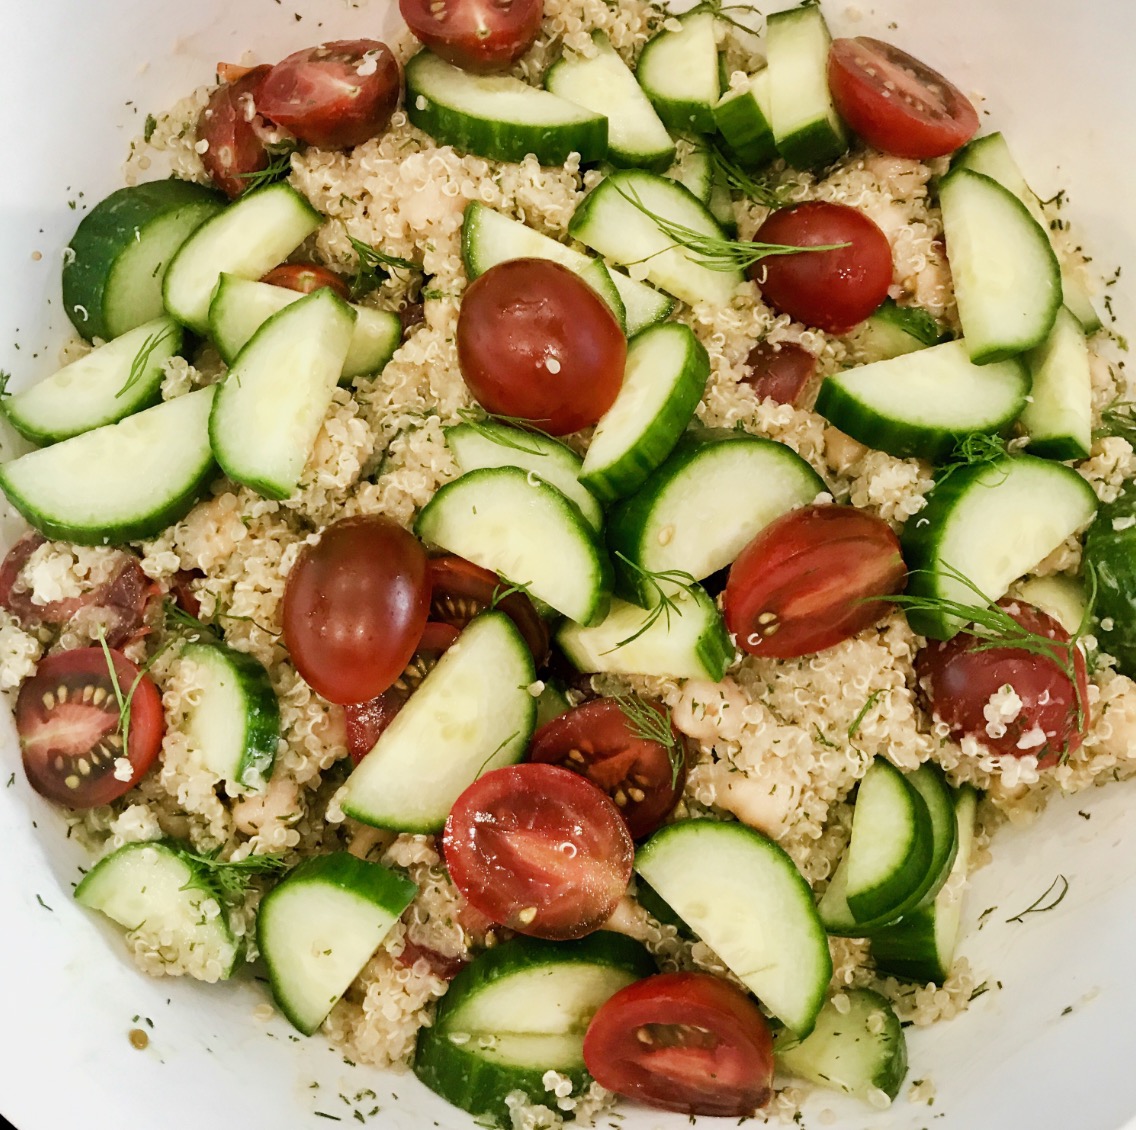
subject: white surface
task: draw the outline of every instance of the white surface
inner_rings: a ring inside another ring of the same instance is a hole
[[[0,731],[6,788],[0,788],[0,822],[5,834],[0,900],[5,931],[0,989],[7,1024],[0,1046],[0,1110],[22,1130],[241,1127],[329,1130],[317,1110],[353,1123],[353,1109],[383,1108],[368,1126],[468,1128],[468,1119],[425,1093],[412,1078],[349,1067],[319,1038],[301,1040],[280,1020],[259,1024],[251,1015],[264,994],[255,982],[210,987],[146,979],[129,965],[115,933],[75,907],[69,895],[82,856],[63,838],[60,818],[24,784],[9,722]],[[1136,822],[1129,817],[1135,785],[1087,794],[1051,810],[1035,828],[999,835],[994,864],[979,875],[968,907],[971,926],[982,909],[996,907],[963,948],[980,977],[1004,986],[979,998],[966,1016],[927,1032],[911,1031],[912,1079],[933,1078],[938,1095],[932,1109],[900,1103],[884,1114],[823,1095],[806,1112],[805,1125],[816,1128],[825,1109],[841,1112],[838,1130],[1117,1130],[1136,1110],[1136,1078],[1130,1065],[1136,996],[1130,936],[1136,917]],[[118,185],[120,162],[145,116],[208,79],[217,59],[238,59],[247,48],[266,61],[330,36],[382,34],[393,14],[380,0],[241,0],[87,0],[5,3],[6,50],[0,85],[8,150],[0,181],[0,366],[25,381],[48,372],[65,326],[57,298],[60,254],[82,207]],[[1136,75],[1129,55],[1136,38],[1136,8],[1121,0],[890,0],[848,22],[843,3],[825,5],[837,31],[891,38],[945,71],[964,89],[987,94],[988,122],[1006,132],[1030,180],[1044,197],[1063,184],[1071,191],[1070,212],[1104,277],[1124,263],[1126,280],[1136,269],[1136,226],[1126,188],[1136,161]],[[1033,901],[1060,872],[1070,880],[1070,894],[1056,910],[1015,925],[1004,921]],[[686,1119],[629,1111],[624,1128],[685,1127]],[[135,1015],[152,1019],[151,1047],[139,1053],[126,1040]],[[1120,288],[1114,302],[1123,327],[1133,334],[1132,303]],[[366,1089],[378,1098],[343,1103]]]

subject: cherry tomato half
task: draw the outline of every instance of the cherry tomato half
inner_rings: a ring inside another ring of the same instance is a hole
[[[101,646],[59,652],[44,659],[19,691],[16,707],[16,721],[25,773],[33,788],[46,798],[77,810],[110,803],[133,788],[153,764],[160,749],[165,727],[161,698],[153,681],[117,650],[110,649],[115,679]],[[124,699],[129,695],[130,707],[127,756],[132,772],[125,781],[115,775],[116,760],[124,756],[121,712],[114,681]]]
[[[382,515],[341,519],[325,528],[316,544],[305,546],[287,578],[282,605],[283,639],[300,674],[322,697],[339,704],[366,702],[389,688],[400,676],[413,655],[427,620],[430,593],[425,551],[412,534]]]
[[[643,839],[658,828],[680,798],[687,774],[687,752],[683,737],[672,727],[675,744],[669,748],[640,734],[616,698],[600,698],[580,704],[546,723],[533,737],[529,755],[531,761],[559,765],[583,776],[605,792],[615,803],[633,839]],[[659,714],[659,727],[667,727],[666,714],[656,702],[642,699],[642,708]]]
[[[397,104],[402,85],[400,68],[390,49],[380,41],[363,39],[331,42],[295,52],[273,66],[265,78],[257,98],[257,107],[267,118],[308,144],[333,149],[353,147],[383,132]]]
[[[756,344],[747,357],[746,364],[751,372],[742,381],[753,388],[759,399],[769,399],[781,404],[796,404],[804,390],[815,373],[817,364],[815,356],[799,344],[791,342],[771,343],[763,341]]]
[[[792,658],[816,653],[849,638],[879,620],[891,606],[874,598],[900,592],[905,585],[906,571],[897,537],[884,520],[850,506],[814,505],[791,511],[770,523],[746,546],[731,567],[723,605],[727,627],[745,652],[763,658]]]
[[[756,1004],[738,988],[707,973],[667,973],[644,978],[617,992],[597,1010],[585,1035],[583,1051],[586,1067],[601,1086],[659,1109],[693,1115],[744,1117],[765,1106],[771,1096],[774,1062],[772,1041],[768,1023]]]
[[[970,101],[942,75],[899,48],[868,36],[836,40],[832,43],[828,60],[828,82],[838,113],[864,141],[883,152],[902,157],[924,159],[949,154],[970,139],[979,127],[979,116]]]
[[[444,857],[452,880],[473,907],[500,924],[528,935],[556,940],[582,937],[598,928],[610,917],[627,888],[632,868],[633,844],[618,810],[603,792],[576,774],[557,766],[531,763],[503,767],[485,774],[461,794],[449,814],[443,836]]]
[[[822,201],[812,201],[773,211],[754,235],[755,241],[801,247],[847,244],[833,250],[774,256],[762,260],[749,268],[750,277],[757,283],[766,302],[779,312],[805,324],[833,334],[844,334],[872,314],[887,297],[893,274],[892,252],[886,236],[872,220],[852,207]]]
[[[600,297],[571,270],[545,259],[516,259],[500,263],[479,276],[466,290],[459,313],[457,329],[458,358],[462,374],[473,395],[487,411],[521,418],[554,435],[567,434],[596,423],[611,406],[621,386],[626,358],[626,340],[613,313]]]
[[[321,265],[306,263],[286,263],[275,267],[262,277],[260,281],[307,295],[323,287],[328,287],[346,302],[350,297],[350,290],[346,281],[341,276]]]
[[[440,57],[457,66],[476,73],[487,73],[504,70],[528,50],[538,35],[543,13],[543,0],[399,0],[400,13],[413,34]]]
[[[974,636],[964,632],[945,642],[931,641],[917,656],[916,674],[934,717],[948,724],[955,741],[970,737],[994,754],[1016,756],[1036,755],[1042,766],[1054,765],[1061,756],[1079,749],[1090,723],[1086,665],[1079,648],[1071,648],[1077,687],[1057,660],[1013,647],[989,648]],[[998,605],[1026,629],[1063,645],[1071,638],[1056,620],[1029,604],[1005,600]],[[1010,687],[1021,706],[1007,696],[1004,710],[999,708],[1000,691]],[[1060,648],[1062,662],[1067,653]]]
[[[214,92],[199,116],[197,124],[197,137],[208,144],[202,155],[203,165],[215,185],[232,199],[240,195],[248,188],[250,175],[266,168],[270,162],[271,156],[257,128],[260,98],[264,81],[270,70],[265,64],[246,71],[233,80],[225,83]]]

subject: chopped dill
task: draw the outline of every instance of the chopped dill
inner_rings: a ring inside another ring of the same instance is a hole
[[[659,744],[666,750],[671,769],[671,786],[676,788],[681,771],[685,765],[686,753],[682,740],[674,731],[670,709],[664,706],[661,711],[635,694],[613,696],[634,734],[642,740]]]
[[[1136,449],[1136,402],[1130,401],[1115,400],[1101,412],[1101,426],[1093,432],[1093,439],[1112,437],[1124,439]]]
[[[288,176],[291,170],[291,158],[296,149],[293,145],[278,147],[270,147],[268,151],[271,156],[269,163],[262,169],[236,175],[245,182],[241,195],[244,195],[282,180]]]
[[[1059,874],[1045,891],[1026,909],[1006,920],[1007,923],[1022,922],[1029,914],[1043,913],[1053,910],[1064,900],[1070,888],[1069,880],[1063,875]]]
[[[542,446],[537,437],[547,440],[548,436],[529,421],[521,418],[485,413],[478,409],[468,407],[457,410],[459,418],[485,439],[502,446],[531,455],[544,457],[548,453],[546,444]]]
[[[153,114],[147,114],[144,123],[143,138],[146,143],[150,143],[157,126],[157,121]]]
[[[388,254],[379,250],[348,234],[348,238],[357,256],[356,271],[350,282],[350,291],[352,299],[357,299],[378,288],[394,270],[421,271],[421,266],[413,261]]]
[[[279,855],[250,855],[240,861],[225,861],[218,857],[219,851],[205,854],[195,852],[186,847],[173,845],[172,850],[192,869],[193,877],[186,886],[220,895],[224,900],[235,902],[243,898],[253,875],[272,874],[287,870],[287,865]]]
[[[144,377],[155,349],[175,332],[172,325],[167,325],[161,330],[147,336],[132,361],[127,379],[114,395],[116,399],[126,393]]]
[[[868,714],[884,694],[883,689],[878,689],[869,696],[852,722],[848,730],[848,738],[850,742],[854,740],[858,732],[861,725]]]
[[[718,145],[710,140],[703,145],[712,166],[728,187],[755,202],[771,208],[780,208],[786,206],[789,202],[783,187],[775,184],[767,178],[757,179],[743,169]]]
[[[661,617],[665,617],[669,630],[671,613],[680,614],[673,593],[664,588],[664,582],[688,594],[696,581],[690,573],[679,570],[670,570],[655,572],[644,568],[617,550],[614,555],[648,585],[657,599],[650,609],[645,620],[633,634],[619,641],[605,654],[628,645],[650,630]]]

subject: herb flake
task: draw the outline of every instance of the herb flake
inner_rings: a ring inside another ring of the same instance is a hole
[[[671,770],[671,787],[675,789],[686,761],[686,748],[681,738],[675,731],[670,710],[667,706],[658,707],[633,694],[613,696],[634,735],[643,741],[654,742],[662,746],[667,754]]]
[[[1048,888],[1026,909],[1006,920],[1007,923],[1023,922],[1026,916],[1031,914],[1044,913],[1055,909],[1065,898],[1070,888],[1069,880],[1063,874],[1058,874]]]

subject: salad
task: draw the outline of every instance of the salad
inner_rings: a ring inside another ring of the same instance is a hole
[[[1126,775],[1136,701],[1128,565],[1136,517],[1128,391],[1062,219],[1031,193],[1002,134],[985,133],[967,95],[896,45],[865,37],[833,40],[816,3],[767,16],[707,3],[680,17],[642,3],[402,0],[406,40],[327,42],[268,65],[221,64],[216,81],[146,125],[123,187],[84,216],[64,257],[63,302],[79,336],[58,372],[3,399],[4,414],[36,448],[0,467],[0,488],[31,526],[0,567],[0,683],[13,689],[24,771],[94,853],[75,897],[117,923],[145,972],[226,981],[261,963],[273,1004],[305,1037],[321,1032],[359,1063],[401,1066],[480,1121],[533,1128],[605,1113],[619,1097],[688,1115],[794,1114],[808,1085],[844,1090],[881,1109],[899,1095],[907,1073],[906,1029],[960,1013],[978,986],[958,948],[962,894],[1001,820],[1036,811],[1049,795]],[[170,158],[172,180],[136,180],[154,149]]]

